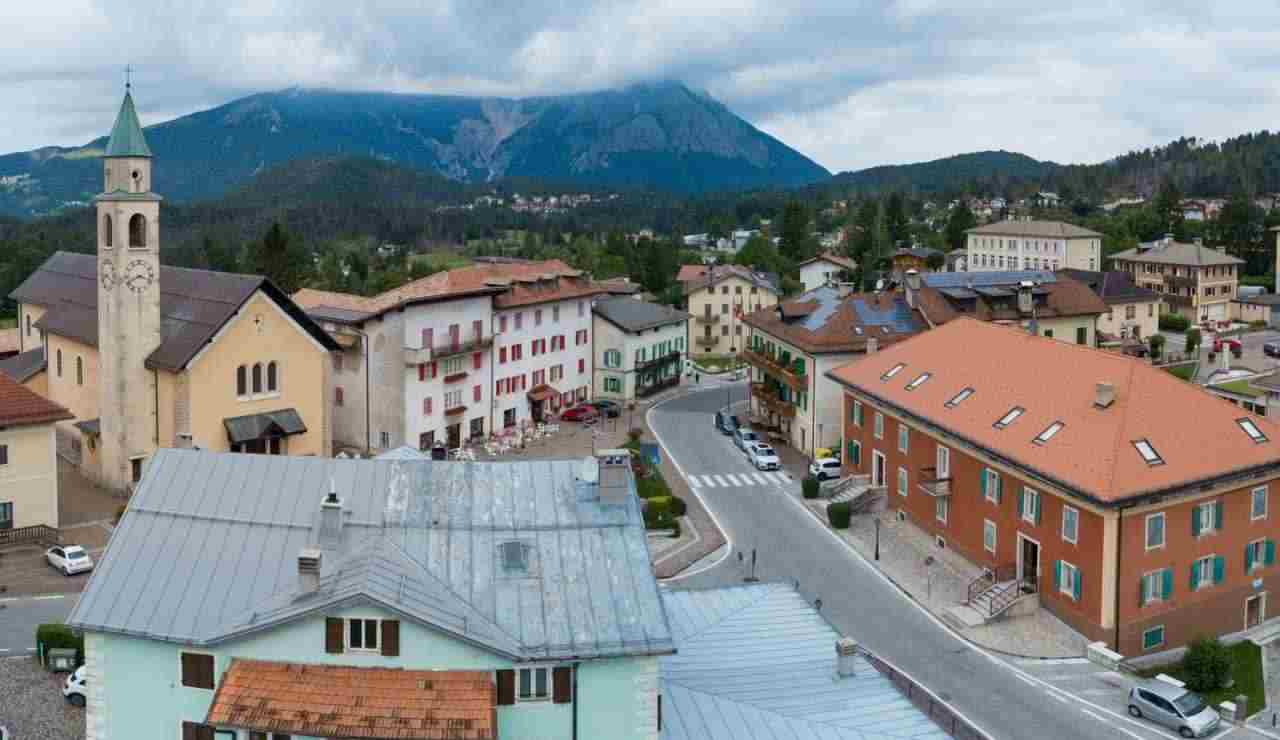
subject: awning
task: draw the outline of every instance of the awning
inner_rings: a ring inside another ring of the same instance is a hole
[[[288,663],[234,659],[220,680],[205,722],[211,726],[312,737],[426,740],[447,737],[463,740],[489,740],[496,737],[496,692],[490,671],[431,671]]]
[[[304,433],[308,430],[295,409],[290,408],[277,411],[224,419],[224,425],[231,443],[238,444],[254,440],[272,438]]]
[[[528,399],[532,401],[544,401],[550,399],[559,395],[559,393],[554,387],[544,384],[536,386],[527,393]]]
[[[94,419],[75,422],[74,426],[84,434],[95,436],[101,436],[100,423],[100,418],[94,418]]]

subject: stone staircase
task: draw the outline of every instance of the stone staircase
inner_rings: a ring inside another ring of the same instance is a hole
[[[970,584],[967,599],[964,603],[947,608],[943,613],[943,618],[954,626],[962,628],[976,627],[995,620],[1019,606],[1018,612],[1024,611],[1029,602],[1036,602],[1031,607],[1038,605],[1038,594],[1024,588],[1021,580],[1015,577],[1013,566],[1001,566],[993,572],[988,571]]]

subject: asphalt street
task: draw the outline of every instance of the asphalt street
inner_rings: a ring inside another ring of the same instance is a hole
[[[61,622],[65,620],[78,598],[78,594],[55,594],[43,596],[7,598],[0,598],[0,657],[24,655],[35,650],[35,630],[41,623]]]
[[[1124,687],[1085,696],[969,643],[918,606],[808,512],[784,486],[800,486],[796,480],[783,483],[751,476],[753,469],[728,438],[714,431],[713,414],[728,402],[746,399],[745,383],[729,388],[696,390],[655,406],[649,413],[649,424],[684,478],[703,483],[693,488],[730,540],[727,556],[711,565],[699,564],[693,574],[667,581],[671,588],[710,587],[742,582],[753,550],[757,553],[757,577],[763,581],[794,581],[809,600],[821,600],[821,613],[836,628],[908,673],[995,739],[1053,738],[1094,739],[1129,737],[1144,740],[1177,736],[1125,715]],[[1083,661],[1062,661],[1073,673],[1089,674],[1103,671]],[[732,475],[744,485],[705,485],[709,477],[727,481]],[[1247,737],[1243,730],[1223,730],[1217,734]]]

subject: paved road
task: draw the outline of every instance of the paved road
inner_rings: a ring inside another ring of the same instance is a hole
[[[655,407],[650,413],[649,424],[686,479],[703,483],[733,474],[743,485],[698,485],[695,490],[731,540],[728,557],[698,573],[670,582],[676,587],[707,587],[740,582],[745,572],[737,553],[758,550],[758,578],[767,581],[796,581],[806,598],[822,600],[822,614],[838,629],[908,672],[997,740],[1035,738],[1111,739],[1127,737],[1143,740],[1176,736],[1125,716],[1123,704],[1112,697],[1101,703],[1094,697],[1075,694],[1016,665],[970,645],[924,611],[853,552],[781,487],[798,483],[763,482],[751,476],[752,468],[726,437],[713,432],[713,412],[725,404],[725,390],[691,392]],[[745,387],[732,393],[737,400],[744,398]],[[1231,735],[1246,737],[1237,729]]]
[[[75,604],[78,594],[55,595],[0,599],[0,657],[20,655],[34,651],[36,629],[39,624],[64,621]]]

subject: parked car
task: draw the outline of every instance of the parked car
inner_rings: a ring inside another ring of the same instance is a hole
[[[1265,355],[1275,357],[1280,357],[1280,343],[1273,342],[1269,342],[1263,344],[1263,351]]]
[[[734,442],[737,447],[744,452],[749,452],[749,446],[760,441],[759,437],[752,429],[745,427],[738,427],[735,431],[733,437]]]
[[[566,421],[589,422],[595,421],[599,417],[599,412],[592,406],[588,404],[583,404],[564,410],[561,414],[560,419]]]
[[[820,481],[829,479],[840,478],[841,463],[837,458],[830,457],[816,459],[809,465],[809,474]]]
[[[1232,338],[1223,339],[1222,337],[1215,337],[1213,345],[1213,352],[1218,353],[1222,353],[1224,344],[1234,356],[1238,358],[1241,356],[1243,347],[1239,340]]]
[[[724,411],[717,411],[715,414],[715,427],[722,433],[728,435],[733,435],[738,428],[737,417],[733,415],[725,413]]]
[[[763,471],[771,471],[780,469],[780,461],[772,447],[767,444],[761,443],[757,443],[748,446],[748,457],[756,469]]]
[[[0,724],[0,740],[12,740],[12,735],[4,725]]]
[[[78,707],[85,707],[87,691],[84,672],[85,668],[81,666],[72,673],[68,675],[63,684],[62,691],[65,699],[71,704]]]
[[[1185,688],[1159,680],[1151,680],[1134,687],[1129,691],[1128,710],[1133,717],[1147,719],[1176,731],[1184,738],[1199,738],[1212,733],[1220,725],[1220,715],[1209,706],[1201,696]]]
[[[74,545],[57,545],[46,550],[46,559],[50,565],[59,570],[66,576],[93,570],[94,563],[82,546]]]
[[[619,417],[621,408],[619,404],[613,401],[601,399],[592,401],[587,404],[595,408],[600,414],[609,418],[615,418]]]

